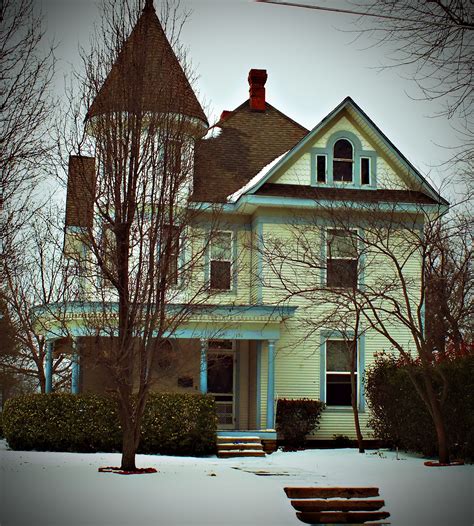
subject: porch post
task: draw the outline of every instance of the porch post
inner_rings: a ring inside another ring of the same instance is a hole
[[[71,367],[72,365],[71,372],[71,394],[79,394],[79,378],[80,368],[77,337],[72,337],[72,362]]]
[[[267,392],[267,403],[266,426],[267,429],[274,429],[274,386],[275,364],[275,340],[268,340],[268,369]]]
[[[207,339],[201,339],[200,342],[201,346],[200,351],[200,390],[203,394],[207,393],[207,359],[208,343]]]
[[[52,386],[53,364],[53,350],[54,340],[47,340],[45,343],[46,348],[45,371],[45,393],[52,393]]]

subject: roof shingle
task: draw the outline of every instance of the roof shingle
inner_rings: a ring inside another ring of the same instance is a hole
[[[228,115],[217,125],[223,129],[218,137],[201,140],[196,143],[193,199],[197,201],[214,202],[225,202],[228,196],[244,186],[252,177],[273,160],[296,145],[309,131],[266,102],[265,112],[251,111],[248,100]]]
[[[89,109],[87,118],[113,111],[146,111],[158,113],[176,113],[201,120],[207,125],[207,118],[167,38],[151,3],[147,3],[137,23],[120,52],[117,59]]]

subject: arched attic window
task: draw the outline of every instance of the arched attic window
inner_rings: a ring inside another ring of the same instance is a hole
[[[353,182],[353,175],[354,153],[352,144],[346,139],[338,139],[334,145],[333,152],[333,182]]]

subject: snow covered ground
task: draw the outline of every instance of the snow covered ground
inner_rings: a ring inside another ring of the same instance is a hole
[[[283,491],[283,486],[314,485],[330,486],[373,485],[380,487],[381,498],[387,503],[385,509],[391,513],[390,521],[393,526],[472,526],[474,522],[474,465],[444,468],[428,468],[423,465],[423,459],[401,453],[397,461],[395,453],[384,451],[370,451],[363,455],[352,449],[313,450],[291,453],[278,452],[264,458],[228,459],[138,455],[137,467],[155,467],[160,471],[155,474],[125,476],[97,472],[98,466],[119,465],[119,454],[90,454],[23,452],[9,451],[5,441],[0,441],[0,526],[129,526],[238,526],[302,526]],[[255,471],[269,472],[274,476],[258,476]]]

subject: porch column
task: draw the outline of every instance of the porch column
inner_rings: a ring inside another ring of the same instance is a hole
[[[268,340],[268,369],[267,392],[267,402],[266,425],[267,429],[274,429],[274,386],[275,364],[275,340]]]
[[[208,343],[207,339],[201,339],[200,342],[201,346],[200,355],[200,390],[203,394],[207,393],[207,359]]]
[[[45,344],[46,348],[45,365],[45,393],[52,393],[52,387],[53,365],[53,352],[54,340],[48,340]]]
[[[71,394],[79,394],[79,378],[80,368],[77,338],[73,337],[72,340],[72,353],[71,376]]]

